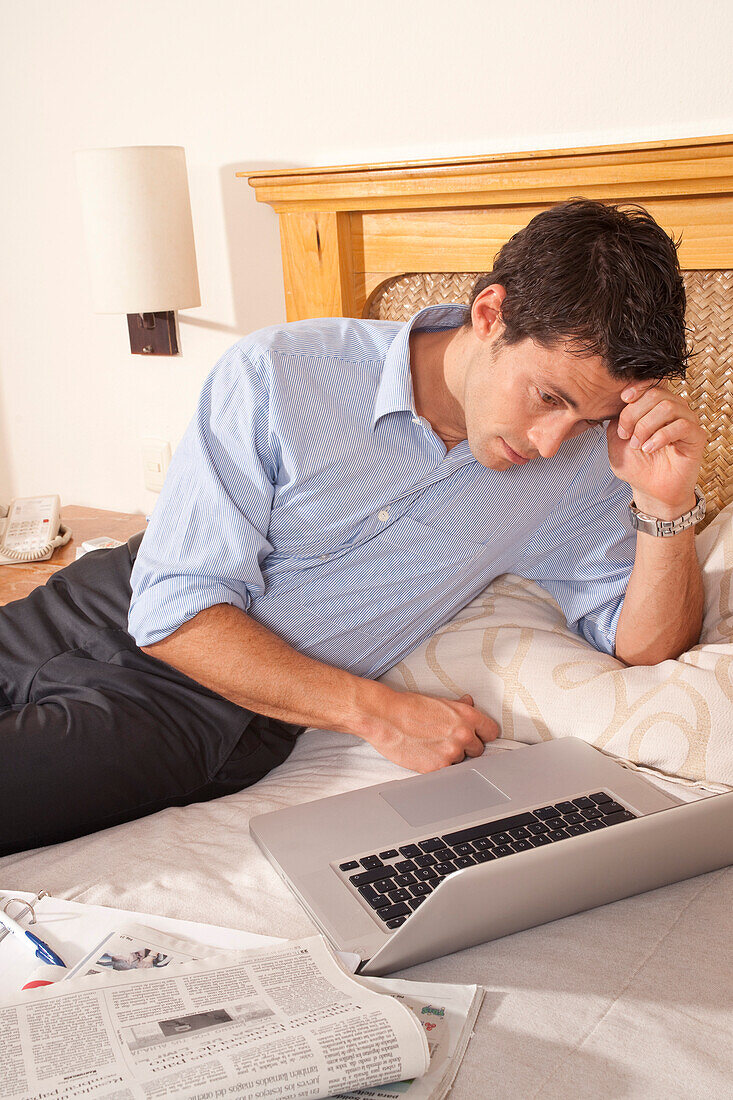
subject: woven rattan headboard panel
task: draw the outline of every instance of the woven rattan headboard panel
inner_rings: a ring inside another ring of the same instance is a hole
[[[733,499],[733,369],[731,343],[733,309],[733,135],[629,145],[502,154],[449,160],[241,173],[255,189],[258,200],[270,204],[279,215],[287,320],[328,316],[408,316],[425,301],[462,300],[479,271],[490,271],[498,248],[537,213],[559,201],[576,196],[641,203],[674,238],[683,237],[678,256],[687,281],[693,349],[699,353],[689,371],[689,397],[699,409],[711,437],[702,478],[712,513]]]
[[[687,322],[690,329],[690,343],[694,353],[684,382],[675,386],[698,411],[709,438],[701,472],[700,485],[708,500],[707,523],[723,507],[733,500],[733,271],[699,271],[684,272],[687,297]],[[422,273],[408,274],[388,280],[379,287],[367,304],[367,316],[383,320],[406,320],[425,305],[468,300],[478,273]]]

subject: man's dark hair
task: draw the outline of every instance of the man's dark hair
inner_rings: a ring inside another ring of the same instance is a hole
[[[679,242],[668,236],[647,211],[638,204],[611,205],[575,197],[538,214],[499,249],[492,271],[479,277],[472,292],[471,305],[482,290],[496,282],[507,290],[501,313],[506,328],[499,343],[513,345],[528,337],[548,349],[563,344],[570,353],[582,356],[600,356],[611,375],[618,378],[655,379],[684,376],[689,354],[687,345],[685,320],[686,294],[677,256]]]

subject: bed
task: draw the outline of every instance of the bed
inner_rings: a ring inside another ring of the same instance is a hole
[[[688,318],[698,356],[685,386],[712,431],[702,482],[711,505],[709,523],[698,538],[707,591],[702,643],[680,659],[649,669],[627,669],[570,634],[553,602],[530,582],[505,575],[384,678],[394,685],[447,694],[468,692],[502,723],[503,736],[487,752],[523,751],[527,743],[576,732],[686,800],[733,790],[733,458],[731,326],[733,303],[733,137],[723,137],[598,149],[550,151],[448,161],[258,173],[249,179],[259,199],[270,203],[279,215],[288,319],[330,315],[404,317],[430,302],[466,299],[475,272],[488,268],[502,242],[548,204],[575,195],[642,202],[682,243],[680,251],[690,302]],[[730,1096],[732,1087],[733,869],[728,868],[423,964],[405,973],[414,978],[482,982],[488,993],[453,1094],[457,1099],[601,1096],[640,1098]],[[254,788],[207,804],[174,809],[82,839],[0,859],[0,884],[5,889],[47,890],[63,897],[292,937],[314,930],[311,922],[249,838],[247,822],[254,814],[406,775],[359,740],[327,731],[308,730],[289,759]]]

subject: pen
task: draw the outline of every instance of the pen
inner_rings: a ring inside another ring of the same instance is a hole
[[[21,925],[6,913],[0,910],[0,922],[7,930],[23,939],[30,947],[36,957],[47,963],[63,967],[67,966],[62,959],[43,941]]]

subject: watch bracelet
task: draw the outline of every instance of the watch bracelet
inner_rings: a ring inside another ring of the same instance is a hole
[[[700,489],[695,487],[696,504],[693,508],[673,520],[662,520],[639,511],[632,500],[629,506],[632,526],[643,533],[658,537],[672,537],[697,524],[706,514],[706,500]]]

